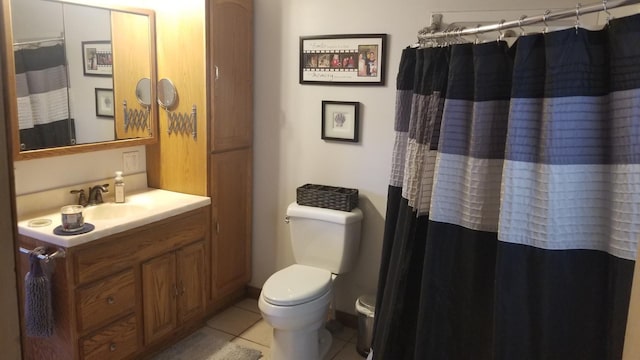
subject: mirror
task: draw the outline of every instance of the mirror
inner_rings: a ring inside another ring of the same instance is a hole
[[[14,159],[24,159],[151,143],[155,141],[156,117],[157,110],[151,99],[155,98],[155,90],[151,85],[156,77],[154,32],[155,20],[153,11],[115,6],[85,6],[80,1],[16,0],[4,0],[2,4],[4,22],[3,55],[7,68],[3,70],[9,81],[5,84],[8,116],[12,123]],[[127,110],[131,112],[139,112],[149,119],[144,128],[125,126]]]
[[[151,107],[151,80],[148,78],[144,78],[139,80],[136,86],[136,97],[139,103],[146,108]]]
[[[159,80],[157,85],[158,97],[158,102],[164,109],[171,110],[177,103],[177,91],[173,83],[168,79],[164,78]]]

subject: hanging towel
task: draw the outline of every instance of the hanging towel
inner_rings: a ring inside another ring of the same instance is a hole
[[[25,277],[25,324],[27,336],[34,337],[49,337],[53,334],[54,326],[51,293],[51,288],[49,280],[44,273],[37,254],[29,253],[30,270]]]

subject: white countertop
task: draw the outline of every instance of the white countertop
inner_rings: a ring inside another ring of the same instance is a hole
[[[53,230],[61,224],[60,208],[51,209],[24,216],[18,223],[18,232],[22,235],[27,236],[66,248],[79,245],[161,220],[209,205],[212,201],[209,197],[186,194],[164,190],[148,188],[134,193],[128,193],[124,204],[107,203],[85,208],[83,214],[85,223],[89,223],[95,226],[95,230],[82,234],[61,236],[54,234]],[[38,227],[29,227],[28,222],[35,219],[51,219],[50,225]],[[105,213],[110,214],[104,217]]]

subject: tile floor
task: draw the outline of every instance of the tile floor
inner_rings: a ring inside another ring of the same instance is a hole
[[[271,360],[269,349],[271,338],[272,329],[261,317],[256,300],[247,298],[239,302],[207,321],[207,326],[219,332],[221,337],[225,337],[230,341],[234,343],[261,351],[264,356],[260,359]],[[363,360],[356,350],[357,334],[356,330],[346,327],[344,327],[341,331],[333,335],[333,339],[331,348],[324,360]]]

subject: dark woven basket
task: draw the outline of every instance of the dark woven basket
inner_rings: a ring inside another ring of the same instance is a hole
[[[297,204],[302,205],[311,206],[345,211],[349,211],[358,206],[358,190],[354,189],[312,184],[306,184],[297,188]]]

